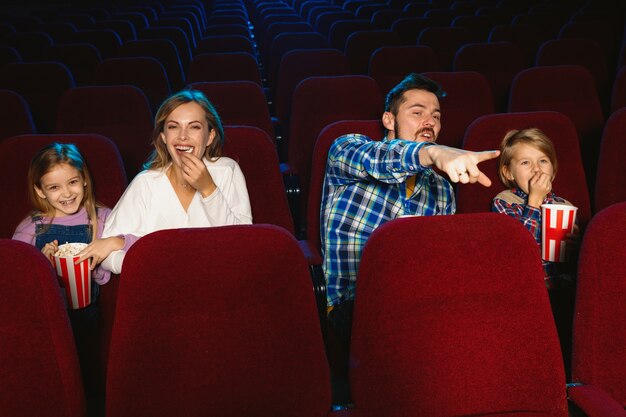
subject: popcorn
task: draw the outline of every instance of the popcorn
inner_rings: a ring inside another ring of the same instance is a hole
[[[64,289],[68,306],[72,309],[84,308],[91,303],[91,272],[88,258],[77,264],[79,258],[77,254],[87,247],[87,243],[67,243],[59,246],[53,257],[54,263],[61,286]]]
[[[66,243],[59,246],[57,252],[54,253],[54,256],[61,257],[69,257],[77,255],[80,252],[87,247],[87,243]]]

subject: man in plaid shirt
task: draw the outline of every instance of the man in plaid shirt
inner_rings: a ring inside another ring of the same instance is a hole
[[[436,215],[455,214],[455,204],[452,186],[447,180],[433,170],[433,166],[446,173],[452,182],[491,184],[490,180],[477,167],[479,162],[498,157],[499,151],[471,152],[434,144],[442,126],[439,102],[441,88],[437,83],[413,72],[387,94],[382,122],[388,133],[382,141],[375,141],[358,133],[337,138],[329,151],[322,199],[321,224],[321,236],[324,259],[323,267],[327,284],[327,296],[331,371],[335,389],[333,403],[345,404],[350,402],[347,386],[347,370],[353,301],[355,294],[357,272],[362,250],[371,233],[380,225],[401,215]]]

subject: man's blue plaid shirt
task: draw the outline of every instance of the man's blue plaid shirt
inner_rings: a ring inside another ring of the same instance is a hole
[[[327,283],[327,304],[332,306],[346,300],[354,299],[355,287],[358,267],[364,245],[371,234],[378,226],[401,215],[432,215],[455,214],[455,203],[453,190],[449,182],[430,168],[420,165],[418,151],[429,143],[397,140],[374,141],[364,135],[352,134],[337,138],[329,151],[321,207],[321,240],[324,259],[323,268]],[[417,174],[415,188],[411,196],[406,198],[406,178]]]

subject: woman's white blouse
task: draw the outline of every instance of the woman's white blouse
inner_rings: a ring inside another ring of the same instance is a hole
[[[204,199],[200,193],[196,192],[186,212],[181,204],[166,174],[168,167],[162,170],[147,170],[140,173],[135,177],[122,196],[107,219],[103,233],[103,237],[132,235],[138,237],[160,230],[179,228],[206,227],[252,223],[251,207],[244,176],[238,164],[230,158],[222,157],[214,161],[203,160],[217,187],[214,193]],[[125,251],[115,251],[103,262],[103,266],[115,273],[120,273]]]

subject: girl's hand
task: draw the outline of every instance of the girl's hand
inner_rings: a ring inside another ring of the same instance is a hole
[[[540,171],[534,174],[529,181],[529,205],[539,208],[546,197],[551,191],[552,187],[551,182],[551,177],[547,174]]]
[[[204,198],[205,198],[212,194],[215,190],[217,188],[204,162],[193,154],[181,153],[181,166],[183,178],[196,190],[201,193]]]
[[[54,262],[53,257],[54,253],[58,251],[58,241],[56,240],[52,240],[54,241],[45,244],[41,251],[54,266]]]
[[[87,258],[91,259],[90,264],[90,269],[92,270],[106,258],[112,252],[116,250],[120,250],[124,248],[124,239],[120,237],[115,236],[103,239],[97,239],[92,242],[82,251],[77,255],[81,257],[74,264],[78,264]]]

